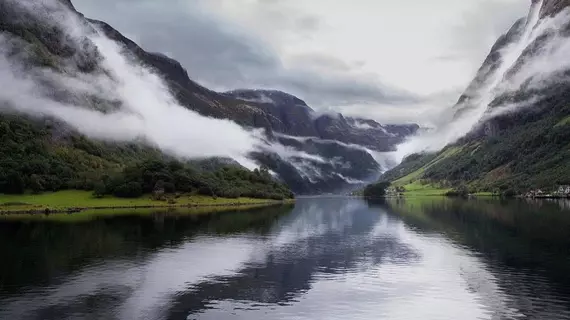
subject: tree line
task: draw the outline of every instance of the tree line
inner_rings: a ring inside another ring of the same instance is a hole
[[[266,168],[256,169],[252,171],[234,166],[225,166],[212,172],[208,171],[199,171],[176,160],[165,161],[155,160],[150,160],[126,167],[122,172],[113,176],[105,175],[93,186],[95,196],[113,195],[117,197],[134,198],[150,193],[157,195],[180,193],[188,193],[228,198],[248,197],[281,200],[295,197],[291,191],[283,184],[275,180]]]
[[[265,167],[252,171],[233,165],[216,165],[208,169],[195,165],[189,161],[183,162],[164,155],[159,151],[147,146],[132,143],[128,144],[108,143],[92,140],[73,132],[58,132],[64,126],[47,119],[32,119],[23,116],[1,114],[0,119],[0,193],[11,194],[21,194],[27,192],[37,193],[70,189],[94,191],[96,196],[111,195],[119,197],[135,197],[156,191],[167,193],[190,193],[232,198],[241,197],[284,199],[294,197],[288,187],[274,179]]]

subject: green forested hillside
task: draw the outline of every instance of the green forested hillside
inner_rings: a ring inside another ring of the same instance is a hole
[[[534,109],[522,110],[514,114],[505,115],[492,120],[486,125],[493,128],[485,133],[481,130],[436,154],[414,155],[409,157],[399,166],[385,174],[383,178],[404,186],[410,183],[430,184],[439,187],[458,187],[464,185],[472,192],[496,192],[505,194],[518,194],[537,188],[549,190],[558,188],[558,186],[570,184],[570,105],[561,100],[549,100],[543,102]]]
[[[107,143],[91,140],[72,131],[59,123],[44,119],[40,120],[22,116],[0,114],[0,193],[17,194],[28,192],[58,191],[67,189],[94,190],[97,195],[113,195],[121,197],[135,197],[158,190],[167,193],[181,192],[226,197],[247,197],[281,199],[293,197],[287,186],[273,180],[266,170],[257,170],[253,172],[232,165],[216,165],[209,168],[205,165],[198,165],[191,162],[181,162],[142,144],[127,144]]]

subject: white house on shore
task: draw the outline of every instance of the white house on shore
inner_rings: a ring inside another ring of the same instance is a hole
[[[570,185],[561,185],[563,186],[559,186],[559,188],[557,192],[558,194],[563,195],[570,196]]]

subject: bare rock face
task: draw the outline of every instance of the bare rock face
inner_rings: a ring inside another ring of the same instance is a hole
[[[559,13],[565,9],[570,6],[570,0],[544,0],[540,14],[542,18],[549,16],[553,16]],[[541,0],[532,0],[533,4],[538,2]]]
[[[474,107],[471,100],[479,95],[481,91],[493,76],[495,71],[498,69],[502,61],[501,55],[506,48],[515,43],[521,38],[536,6],[541,5],[540,9],[539,18],[544,19],[558,14],[570,6],[570,0],[531,0],[531,4],[528,16],[517,20],[511,28],[496,41],[475,77],[459,99],[455,107],[455,117],[459,117],[466,111]],[[510,79],[516,75],[521,69],[522,65],[540,51],[544,44],[552,38],[558,32],[563,30],[549,30],[527,46],[518,59],[504,75],[504,79]],[[511,102],[524,101],[524,98],[529,98],[529,90],[519,90],[519,92],[511,92],[497,96],[490,104],[490,108]],[[568,33],[570,32],[570,24],[566,28]]]
[[[470,99],[477,94],[478,90],[480,90],[487,80],[499,66],[501,62],[501,51],[505,49],[509,45],[518,39],[524,28],[526,20],[521,17],[511,28],[508,32],[503,35],[496,41],[487,57],[478,71],[475,78],[474,78],[465,91],[460,97],[456,107],[463,107],[463,104],[468,104]]]

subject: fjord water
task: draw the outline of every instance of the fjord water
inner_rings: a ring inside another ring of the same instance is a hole
[[[188,215],[169,213],[88,216],[80,219],[72,216],[0,217],[0,319],[570,319],[570,227],[570,213],[563,202],[542,202],[447,199],[443,198],[405,199],[376,202],[345,198],[299,199],[295,205],[207,215]]]

